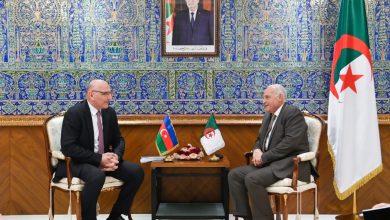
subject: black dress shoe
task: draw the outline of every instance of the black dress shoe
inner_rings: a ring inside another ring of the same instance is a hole
[[[107,218],[107,220],[126,220],[120,215],[117,217],[112,218],[114,217],[111,217]],[[133,220],[130,214],[128,217],[128,220]]]
[[[120,215],[117,217],[110,217],[106,219],[108,220],[126,220]],[[132,217],[128,218],[131,219],[131,218]]]
[[[239,218],[241,218],[245,220],[252,220],[252,217],[242,216],[235,216],[235,220],[239,220]]]

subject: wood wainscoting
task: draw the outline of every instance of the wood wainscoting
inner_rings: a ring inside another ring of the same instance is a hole
[[[3,215],[36,214],[47,214],[49,203],[48,187],[49,181],[47,173],[43,128],[43,122],[49,116],[0,116],[0,211]],[[216,115],[216,119],[226,143],[226,147],[219,151],[230,159],[231,168],[246,164],[242,153],[251,149],[257,136],[261,123],[262,116],[256,115]],[[126,143],[125,159],[138,163],[141,156],[146,155],[156,155],[157,151],[154,142],[164,115],[127,115],[119,117],[120,128]],[[379,123],[384,171],[357,192],[358,210],[368,208],[379,202],[390,202],[390,115],[379,115]],[[333,169],[327,146],[326,127],[321,135],[320,157],[319,208],[320,214],[331,214],[350,213],[352,209],[352,197],[342,201],[337,199],[333,186]],[[202,200],[213,201],[219,198],[220,192],[215,190],[219,180],[214,178],[183,178],[170,178],[164,184],[163,199],[179,201],[198,201]],[[180,145],[183,146],[189,143],[195,146],[200,146],[199,140],[209,115],[171,115],[171,119],[176,131]],[[150,213],[151,198],[150,163],[142,164],[145,172],[145,179],[135,199],[132,209],[132,213]],[[108,213],[117,196],[117,192],[108,192],[102,194],[99,202],[102,213]],[[55,201],[56,213],[67,213],[69,194],[57,192]],[[312,194],[304,195],[303,202],[304,213],[312,213]],[[295,206],[291,204],[291,213],[295,213]]]

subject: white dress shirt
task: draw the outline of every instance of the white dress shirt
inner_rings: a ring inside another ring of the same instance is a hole
[[[196,19],[196,16],[197,10],[193,11],[189,11],[190,24],[191,22],[191,13],[193,13],[194,21],[195,23]]]
[[[282,105],[275,111],[276,112],[272,114],[276,117],[272,124],[273,125],[270,125],[268,126],[272,126],[270,131],[265,138],[266,138],[265,146],[265,150],[269,149],[268,148],[268,146],[270,139],[271,135],[273,131],[274,126],[279,114],[280,114],[281,108],[282,110],[283,105]]]
[[[89,107],[90,109],[92,120],[94,135],[94,152],[97,153],[98,153],[99,147],[99,143],[98,136],[99,136],[98,132],[97,117],[98,110],[94,107],[88,102]],[[102,126],[103,128],[103,123]]]

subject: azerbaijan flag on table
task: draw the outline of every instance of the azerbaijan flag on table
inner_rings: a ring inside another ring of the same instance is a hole
[[[176,135],[175,131],[170,119],[169,115],[167,114],[164,119],[161,125],[155,141],[157,149],[160,155],[164,155],[168,154],[174,150],[179,144]]]

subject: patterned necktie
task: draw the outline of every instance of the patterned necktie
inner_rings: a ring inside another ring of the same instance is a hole
[[[194,25],[194,21],[195,23],[194,18],[194,12],[191,12],[191,25],[193,29]]]
[[[97,119],[98,135],[98,141],[99,143],[98,147],[99,145],[98,152],[99,154],[103,154],[104,152],[104,143],[103,132],[103,128],[101,118],[101,111],[98,111],[97,114]]]
[[[267,139],[269,139],[269,136],[273,126],[273,124],[277,117],[274,113],[269,124],[267,130],[264,140],[263,147],[264,145],[264,149],[265,151],[269,149],[268,148],[269,140],[267,145]]]

